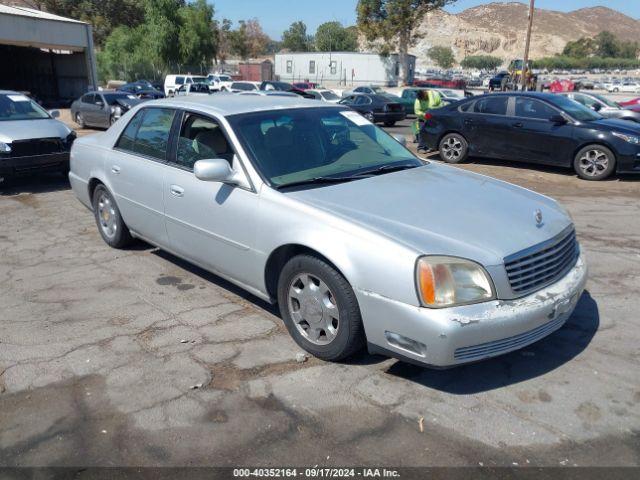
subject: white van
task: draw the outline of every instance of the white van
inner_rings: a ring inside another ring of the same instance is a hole
[[[207,78],[203,76],[187,74],[170,74],[165,77],[164,86],[164,92],[167,97],[174,95],[176,91],[180,86],[185,84],[200,83],[206,82]]]

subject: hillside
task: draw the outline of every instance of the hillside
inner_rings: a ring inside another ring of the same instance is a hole
[[[522,3],[491,3],[467,9],[457,14],[452,14],[442,11],[434,12],[428,15],[420,30],[423,36],[411,49],[411,53],[417,55],[421,65],[426,59],[426,52],[433,45],[451,46],[458,61],[468,55],[488,54],[507,59],[522,57],[527,21],[528,6]],[[568,13],[541,9],[535,11],[530,57],[537,58],[560,53],[567,42],[582,37],[595,35],[604,30],[609,30],[621,39],[640,41],[640,21],[606,7],[582,8]]]

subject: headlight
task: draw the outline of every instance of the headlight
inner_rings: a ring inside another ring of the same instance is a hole
[[[2,142],[0,142],[0,153],[11,153],[12,150],[10,145],[6,143]]]
[[[629,135],[617,132],[612,132],[612,135],[621,139],[629,143],[637,145],[640,144],[640,137],[631,135]]]
[[[416,283],[419,297],[423,306],[433,308],[441,308],[482,302],[490,300],[495,298],[495,293],[491,279],[485,269],[480,265],[472,261],[460,258],[443,256],[425,256],[418,259],[416,266]]]

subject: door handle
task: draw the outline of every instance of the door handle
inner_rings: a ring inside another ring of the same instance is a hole
[[[182,197],[184,194],[184,189],[181,187],[177,185],[172,185],[171,184],[170,189],[171,194],[177,197]]]
[[[472,125],[474,123],[473,120],[469,119],[465,119],[464,122],[464,124],[468,125]]]
[[[516,128],[521,128],[523,127],[523,123],[519,122],[516,122],[511,125]]]
[[[121,170],[119,166],[115,165],[114,164],[111,168],[112,173],[117,175],[118,173],[119,175]]]

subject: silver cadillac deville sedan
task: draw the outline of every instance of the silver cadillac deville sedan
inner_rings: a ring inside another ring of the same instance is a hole
[[[310,353],[326,360],[341,360],[367,345],[370,351],[429,366],[447,367],[492,357],[531,344],[560,328],[571,314],[585,286],[587,273],[570,216],[554,200],[501,181],[418,159],[398,141],[348,108],[300,99],[283,97],[247,97],[221,94],[210,97],[185,97],[149,102],[135,107],[106,132],[78,139],[72,147],[70,181],[77,198],[94,212],[98,229],[105,242],[115,248],[125,247],[135,236],[225,278],[261,298],[279,304],[281,315],[293,339]]]

